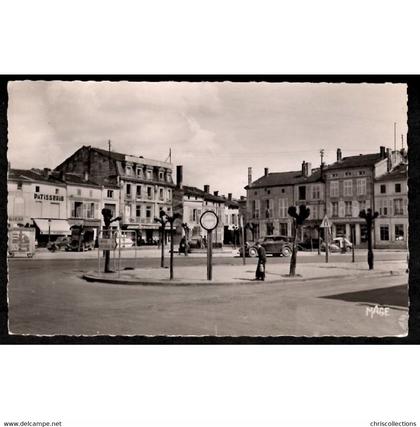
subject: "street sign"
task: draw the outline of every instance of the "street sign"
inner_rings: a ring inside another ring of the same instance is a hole
[[[217,226],[219,221],[217,216],[215,212],[208,210],[203,213],[200,218],[200,223],[203,228],[208,231],[210,231],[214,230]]]
[[[115,247],[116,243],[114,239],[106,238],[98,238],[98,246],[99,250],[113,250]]]
[[[331,228],[332,225],[330,221],[326,215],[325,215],[320,226],[322,228]]]

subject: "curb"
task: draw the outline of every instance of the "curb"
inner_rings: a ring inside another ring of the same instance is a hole
[[[260,281],[249,280],[247,281],[230,282],[216,281],[218,282],[204,280],[200,281],[191,281],[179,279],[175,279],[171,281],[168,279],[161,280],[157,279],[136,279],[118,278],[112,277],[108,278],[104,277],[98,277],[96,274],[86,273],[81,276],[82,278],[89,282],[94,282],[121,285],[144,286],[221,286],[244,285],[280,284],[298,282],[318,281],[322,280],[348,278],[348,274],[307,278],[300,277],[298,276],[294,278],[282,278],[272,280]],[[400,272],[388,271],[386,272],[375,272],[358,274],[357,277],[371,277],[392,276],[390,275],[397,276],[402,275]]]

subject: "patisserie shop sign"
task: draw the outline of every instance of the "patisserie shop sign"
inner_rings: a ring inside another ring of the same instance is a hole
[[[62,195],[45,194],[39,193],[35,193],[34,195],[34,199],[37,200],[60,201],[59,202],[65,201],[64,200],[64,196]]]

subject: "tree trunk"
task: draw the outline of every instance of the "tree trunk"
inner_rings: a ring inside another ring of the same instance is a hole
[[[290,277],[294,277],[296,273],[297,250],[297,234],[298,228],[296,222],[296,220],[294,220],[293,225],[293,239],[292,254],[290,264],[290,268],[289,275]]]
[[[367,228],[368,246],[368,262],[369,270],[373,270],[374,268],[374,257],[372,247],[372,224],[367,224]]]

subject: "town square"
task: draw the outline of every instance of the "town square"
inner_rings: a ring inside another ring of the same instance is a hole
[[[13,82],[9,83],[9,146],[8,185],[9,281],[8,288],[10,334],[49,335],[248,336],[406,336],[408,328],[408,205],[405,85],[296,84],[207,82]]]

